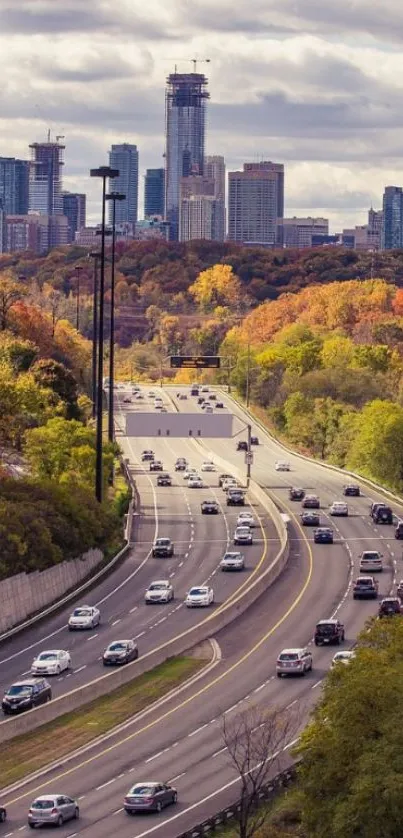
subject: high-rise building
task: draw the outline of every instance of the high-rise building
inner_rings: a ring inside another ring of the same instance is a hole
[[[125,143],[120,144],[113,144],[109,153],[109,165],[113,168],[119,170],[119,176],[113,180],[112,185],[113,190],[123,194],[127,197],[124,200],[116,202],[115,214],[116,223],[123,223],[128,222],[134,226],[137,220],[138,210],[138,182],[139,156],[137,146],[133,144]],[[109,221],[112,222],[113,202],[109,201]]]
[[[66,147],[57,141],[52,143],[49,138],[45,143],[32,143],[30,146],[32,154],[29,188],[29,210],[50,216],[63,214],[62,189],[62,180],[63,152]]]
[[[383,197],[383,218],[381,242],[381,246],[382,250],[393,249],[400,249],[403,245],[403,191],[402,187],[392,186],[386,186]]]
[[[145,218],[160,217],[164,217],[165,193],[165,172],[164,168],[158,168],[156,169],[147,169],[145,179],[144,208],[144,212]]]
[[[64,191],[62,194],[62,200],[63,214],[68,218],[69,232],[69,242],[74,242],[76,232],[86,226],[86,195],[83,193],[75,193]]]
[[[180,224],[180,241],[184,242],[197,239],[212,240],[217,240],[217,230],[220,224],[220,216],[221,202],[216,199],[214,195],[191,195],[187,198],[184,198],[181,203]]]
[[[205,157],[205,165],[204,172],[207,177],[212,179],[214,183],[214,194],[217,202],[215,228],[215,237],[217,241],[225,241],[226,221],[225,203],[226,195],[226,170],[224,157],[217,155],[211,155]]]
[[[259,163],[245,163],[243,171],[229,172],[229,225],[228,236],[229,240],[241,242],[275,246],[277,239],[277,225],[284,215],[284,165],[270,162]]]
[[[383,215],[383,211],[376,211],[371,208],[368,213],[368,224],[357,226],[353,228],[342,229],[342,246],[349,248],[364,251],[376,251],[380,249],[381,245],[382,225]]]
[[[280,219],[278,226],[278,230],[277,243],[282,247],[308,248],[312,247],[314,236],[327,236],[329,233],[329,223],[328,219],[319,217],[314,218],[310,217],[301,218],[297,217]]]
[[[207,90],[207,79],[204,74],[195,73],[171,73],[167,79],[166,100],[166,170],[165,187],[166,191],[165,208],[166,218],[170,225],[170,240],[177,240],[179,235],[180,197],[181,179],[192,174],[203,175],[204,169],[205,125],[205,109],[209,94]]]
[[[6,214],[24,214],[28,212],[29,200],[29,176],[30,162],[27,160],[23,160],[7,157],[0,157],[0,204]]]

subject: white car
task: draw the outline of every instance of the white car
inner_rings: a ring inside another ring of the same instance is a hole
[[[222,571],[232,571],[243,570],[245,563],[244,557],[242,553],[233,551],[235,552],[227,552],[223,557],[220,562],[220,567]]]
[[[212,406],[207,404],[208,405],[203,405],[202,408],[205,408],[205,413],[208,414],[212,414],[213,412],[213,408]]]
[[[203,472],[214,472],[215,470],[215,466],[213,462],[211,461],[207,461],[202,463],[201,470]]]
[[[58,675],[63,671],[71,668],[71,658],[69,653],[64,650],[51,650],[41,652],[33,661],[31,668],[31,675]]]
[[[329,509],[329,514],[332,516],[348,516],[348,505],[344,502],[340,502],[335,501],[331,505]]]
[[[345,651],[340,651],[335,654],[332,661],[332,667],[339,663],[346,665],[350,663],[355,656],[355,652],[353,650],[347,651],[349,650],[343,650]]]
[[[233,540],[235,545],[241,544],[245,544],[250,545],[253,543],[253,538],[252,533],[249,526],[237,526],[235,531]]]
[[[236,526],[247,526],[253,529],[256,525],[256,523],[252,513],[248,511],[243,511],[239,513]]]
[[[189,466],[185,472],[184,471],[183,477],[186,481],[187,480],[191,477],[197,476],[197,471],[195,468],[191,468]]]
[[[190,589],[185,599],[185,603],[187,607],[206,607],[214,602],[214,592],[212,588],[207,586],[195,586]]]
[[[92,629],[100,624],[100,612],[98,608],[85,605],[75,608],[69,619],[68,624],[69,630]]]
[[[238,488],[238,484],[236,480],[233,478],[228,478],[222,482],[222,488],[224,492],[226,492],[231,488],[235,489]]]
[[[276,664],[276,671],[278,678],[287,675],[305,675],[305,673],[312,670],[312,654],[305,648],[294,648],[292,649],[284,649],[278,656]]]
[[[275,469],[276,471],[289,472],[290,470],[290,463],[285,461],[276,461],[275,465]]]
[[[159,580],[151,583],[148,588],[145,594],[145,601],[147,604],[152,603],[164,603],[168,602],[174,598],[174,592],[172,584],[168,581],[164,580]]]
[[[190,476],[188,480],[188,488],[197,489],[203,488],[203,482],[200,476],[196,474],[197,475]]]

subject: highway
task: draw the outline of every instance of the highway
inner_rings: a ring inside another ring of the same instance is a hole
[[[321,681],[329,668],[335,648],[313,648],[314,670],[302,679],[276,679],[275,660],[282,648],[311,644],[316,620],[337,615],[346,625],[345,648],[350,648],[369,615],[376,613],[377,603],[352,601],[351,581],[358,572],[357,556],[363,549],[382,549],[387,567],[380,576],[380,596],[388,594],[395,583],[398,561],[392,526],[374,526],[368,514],[370,502],[378,496],[363,489],[360,498],[349,498],[350,517],[331,520],[337,536],[334,545],[313,545],[311,532],[299,527],[300,504],[288,501],[288,487],[295,484],[320,495],[322,522],[329,522],[328,508],[332,501],[342,499],[343,476],[294,455],[288,455],[267,435],[254,426],[251,432],[260,439],[251,473],[290,514],[291,555],[286,570],[272,587],[235,623],[216,635],[223,659],[210,676],[169,701],[163,708],[127,725],[122,731],[41,780],[37,780],[4,797],[10,814],[5,835],[24,834],[28,805],[36,794],[54,790],[78,797],[81,808],[81,820],[64,825],[58,832],[63,836],[81,835],[85,838],[107,838],[116,831],[120,838],[141,838],[149,835],[172,838],[236,798],[236,776],[223,746],[221,730],[223,712],[230,714],[251,703],[296,707],[302,722],[319,693]],[[184,489],[178,489],[178,521],[172,522],[169,510],[164,533],[183,543],[184,551],[171,565],[178,575],[174,585],[182,584],[179,571],[184,571],[183,584],[192,584],[189,562],[205,562],[205,578],[213,569],[226,544],[225,515],[207,521],[204,537],[211,539],[208,551],[190,540],[189,515],[184,514]],[[128,817],[122,809],[123,796],[135,780],[172,780],[178,789],[179,803],[159,815]],[[235,451],[236,440],[205,440],[205,448],[194,440],[157,441],[164,446],[163,464],[170,472],[177,451],[195,465],[215,453],[241,468],[244,455]],[[118,437],[126,455],[138,469],[138,451],[144,447],[160,451],[155,440],[131,441]],[[182,411],[199,410],[194,400],[176,400],[176,392],[189,393],[189,387],[165,391],[165,402]],[[235,584],[224,574],[215,574],[214,581],[220,600],[231,593],[219,585]],[[186,495],[196,517],[194,495],[199,503],[204,490],[187,490]],[[274,471],[275,460],[289,460],[292,469],[288,474]],[[234,408],[240,431],[248,420],[241,408]],[[117,422],[122,427],[124,409],[128,409],[119,394],[121,413]],[[221,545],[210,565],[209,556],[219,539]],[[255,563],[263,556],[262,545],[256,545]],[[195,517],[194,530],[205,525]],[[230,399],[225,399],[226,409],[234,409]],[[221,490],[214,488],[217,498],[222,498]],[[158,522],[161,528],[163,499]],[[266,538],[270,550],[271,537],[268,531]],[[144,527],[152,527],[152,518]],[[125,609],[128,603],[124,587]],[[196,619],[192,612],[186,619]]]

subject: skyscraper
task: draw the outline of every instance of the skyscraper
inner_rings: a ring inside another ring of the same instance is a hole
[[[403,244],[403,192],[402,187],[391,186],[387,186],[384,191],[383,200],[383,217],[381,247],[382,250],[402,248]]]
[[[27,160],[22,160],[6,157],[0,157],[0,205],[3,209],[6,215],[17,214],[25,214],[28,212],[29,200],[29,174],[30,162]]]
[[[69,228],[69,241],[73,242],[75,238],[75,233],[86,226],[86,195],[83,193],[73,193],[67,191],[62,192],[63,210],[63,214],[67,217]]]
[[[229,240],[245,243],[252,243],[275,246],[277,235],[277,220],[283,218],[284,212],[284,165],[267,161],[258,163],[245,163],[243,171],[229,172],[229,225],[228,236]]]
[[[34,143],[30,145],[32,156],[29,187],[29,210],[50,216],[63,214],[61,190],[62,192],[62,180],[63,152],[66,147],[57,141],[52,143],[49,138],[46,143]]]
[[[147,169],[145,179],[144,210],[145,219],[157,216],[164,217],[165,191],[165,172],[164,168],[158,168],[156,169]]]
[[[225,160],[223,156],[215,155],[205,157],[205,167],[204,169],[206,177],[211,178],[214,183],[214,194],[217,202],[216,207],[215,232],[215,239],[219,241],[225,241],[225,235],[226,222],[225,208],[226,186],[225,180],[226,174]]]
[[[207,89],[207,79],[204,74],[195,73],[173,73],[167,78],[166,101],[166,193],[165,210],[167,220],[170,224],[170,240],[177,240],[179,233],[180,196],[181,179],[192,174],[202,175],[204,170],[205,124],[205,108],[209,95]]]
[[[125,200],[116,202],[116,224],[121,223],[128,222],[134,226],[137,220],[138,210],[138,178],[139,158],[137,146],[133,144],[124,143],[122,144],[113,144],[109,153],[109,165],[113,168],[119,170],[119,176],[113,180],[113,190],[121,193],[126,196]],[[112,222],[113,202],[109,201],[109,221]]]

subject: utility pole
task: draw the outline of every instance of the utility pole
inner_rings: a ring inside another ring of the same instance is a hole
[[[97,351],[98,329],[98,260],[100,259],[101,255],[100,251],[92,251],[89,255],[94,261],[93,288],[93,308],[92,361],[92,418],[95,419],[96,415],[96,403],[97,381]]]
[[[76,265],[75,268],[77,283],[76,306],[76,330],[79,331],[80,304],[80,275],[83,269],[82,266]]]
[[[247,350],[247,359],[246,382],[246,407],[248,408],[249,407],[250,399],[250,342],[248,339]]]
[[[247,462],[247,488],[249,488],[250,481],[251,477],[251,463],[252,459],[251,442],[251,424],[247,424],[247,454],[246,458]]]

